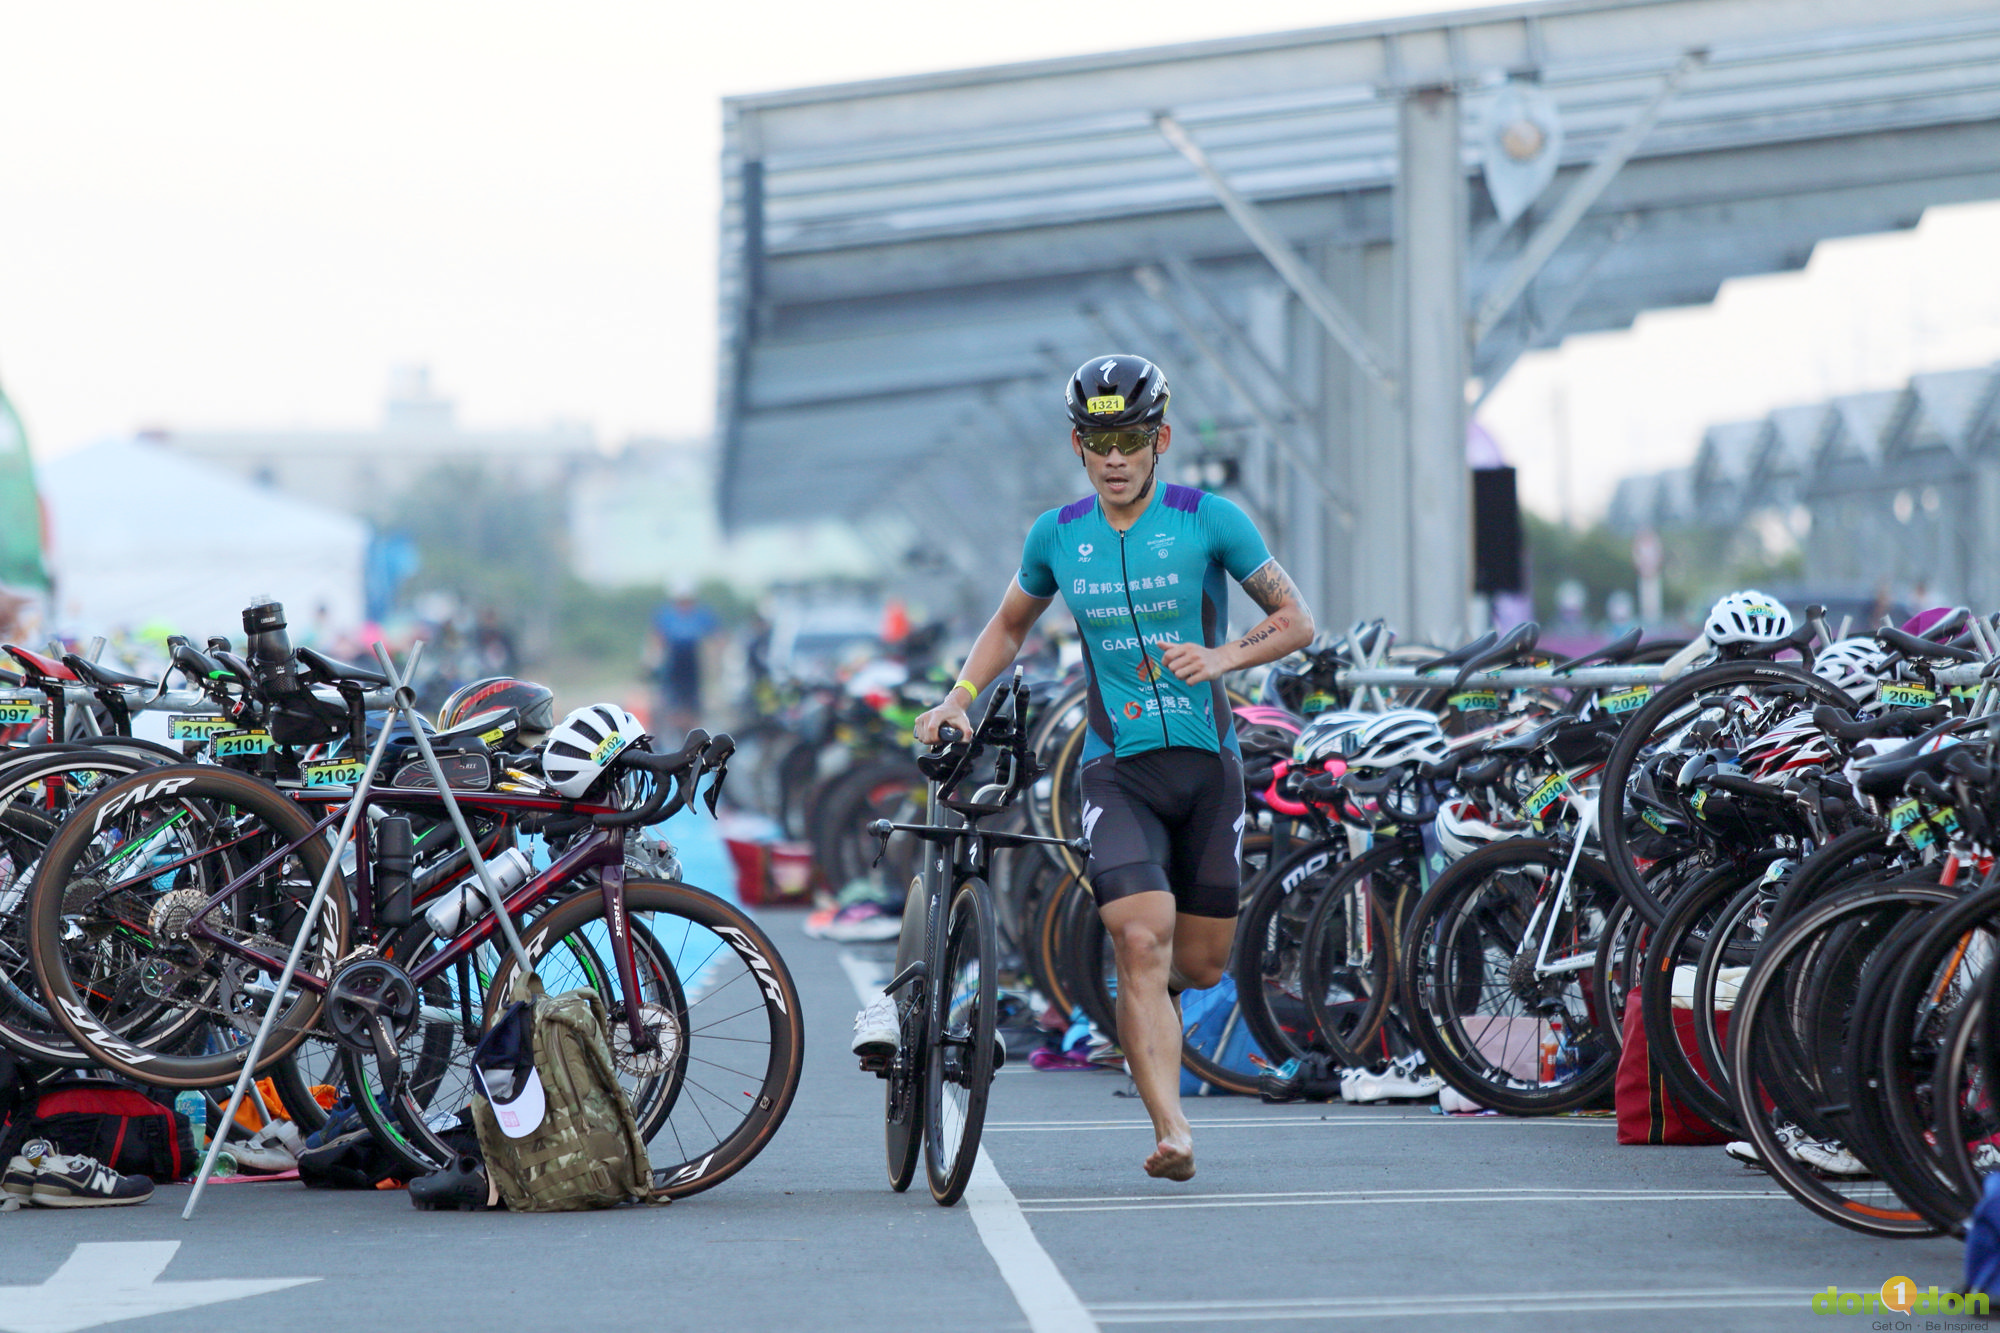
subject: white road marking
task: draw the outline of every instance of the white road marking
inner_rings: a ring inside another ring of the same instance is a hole
[[[1425,1126],[1451,1123],[1456,1118],[1447,1116],[1380,1117],[1363,1115],[1336,1115],[1307,1119],[1294,1119],[1275,1117],[1198,1121],[1190,1122],[1197,1132],[1207,1129],[1258,1128],[1393,1127]],[[988,1124],[987,1132],[1042,1133],[1118,1130],[1128,1131],[1149,1129],[1149,1121],[1131,1121],[1059,1122],[1023,1122]],[[1495,1117],[1467,1118],[1482,1123],[1586,1125],[1616,1125],[1614,1120]]]
[[[1098,1325],[1035,1235],[1018,1202],[982,1146],[963,1199],[984,1244],[1027,1321],[1032,1333],[1092,1333]],[[866,962],[843,949],[839,960],[863,1006],[881,993],[881,984],[891,974],[884,964]]]
[[[1386,1319],[1404,1316],[1603,1312],[1631,1310],[1787,1308],[1806,1309],[1812,1293],[1777,1288],[1550,1293],[1504,1293],[1439,1296],[1363,1296],[1348,1298],[1106,1303],[1091,1307],[1094,1315],[1104,1324],[1255,1322],[1289,1320]]]
[[[155,1242],[99,1242],[78,1244],[68,1260],[44,1282],[35,1286],[0,1286],[0,1329],[10,1333],[71,1333],[108,1323],[235,1300],[322,1280],[318,1278],[231,1279],[163,1282],[157,1279],[179,1248],[180,1241]]]
[[[1311,1193],[1294,1196],[1180,1196],[1151,1199],[1128,1197],[1115,1200],[1083,1202],[1031,1199],[1022,1205],[1025,1212],[1042,1213],[1327,1206],[1450,1205],[1461,1207],[1484,1204],[1640,1202],[1754,1200],[1777,1200],[1791,1197],[1781,1191],[1698,1190],[1590,1190],[1521,1188],[1488,1190],[1394,1190]]]
[[[1034,1234],[1019,1203],[981,1147],[964,1199],[983,1241],[1034,1333],[1085,1333],[1098,1325]]]

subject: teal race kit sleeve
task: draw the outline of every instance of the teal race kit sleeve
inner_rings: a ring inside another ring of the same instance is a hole
[[[1053,535],[1057,526],[1055,510],[1043,513],[1031,528],[1025,541],[1018,581],[1024,592],[1038,598],[1052,598],[1057,590],[1057,584],[1049,556]]]
[[[1240,583],[1271,559],[1264,540],[1252,521],[1239,506],[1222,496],[1205,494],[1197,512],[1208,532],[1210,546],[1230,576]]]

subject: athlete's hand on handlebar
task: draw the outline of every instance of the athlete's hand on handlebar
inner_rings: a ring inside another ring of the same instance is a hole
[[[974,729],[963,706],[956,701],[957,690],[956,686],[944,702],[919,716],[913,728],[916,739],[926,745],[939,745],[939,728],[945,726],[954,727],[962,737],[971,735]]]

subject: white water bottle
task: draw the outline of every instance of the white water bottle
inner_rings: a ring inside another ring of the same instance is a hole
[[[491,905],[478,877],[474,875],[442,895],[425,910],[425,918],[439,937],[454,937],[488,911]],[[500,893],[504,896],[527,881],[533,875],[533,865],[519,848],[509,848],[487,861],[487,866]]]

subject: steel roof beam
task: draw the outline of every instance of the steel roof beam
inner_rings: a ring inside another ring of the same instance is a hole
[[[1302,420],[1291,414],[1283,423],[1267,412],[1260,397],[1247,386],[1229,359],[1198,325],[1169,289],[1163,273],[1150,266],[1139,266],[1132,275],[1143,291],[1170,316],[1199,355],[1208,362],[1239,402],[1257,422],[1271,443],[1283,453],[1295,472],[1317,490],[1345,527],[1353,527],[1352,508],[1331,482],[1324,469],[1294,436]]]
[[[1236,192],[1180,124],[1169,113],[1155,115],[1155,123],[1161,135],[1190,162],[1231,217],[1313,315],[1378,388],[1393,399],[1398,389],[1385,356],[1333,293],[1301,260],[1295,250],[1269,226],[1257,206]]]

